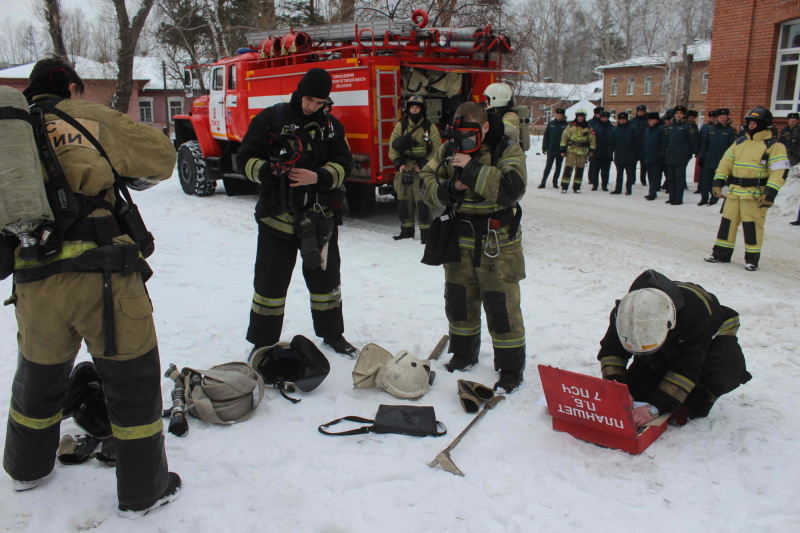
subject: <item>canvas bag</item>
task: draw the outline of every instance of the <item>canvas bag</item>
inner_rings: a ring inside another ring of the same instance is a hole
[[[320,433],[331,436],[346,436],[373,433],[393,433],[414,436],[432,436],[437,437],[447,434],[447,428],[437,420],[433,406],[393,405],[380,404],[374,420],[355,416],[346,416],[321,425],[318,429]],[[360,423],[373,424],[355,429],[337,433],[328,432],[324,429],[337,424],[343,420]],[[440,424],[443,430],[439,431]]]
[[[243,421],[250,417],[263,398],[264,394],[264,382],[260,375],[244,362],[233,362],[214,366],[210,369],[183,368],[182,373],[186,375],[185,382],[187,409],[190,415],[210,423],[228,425]]]

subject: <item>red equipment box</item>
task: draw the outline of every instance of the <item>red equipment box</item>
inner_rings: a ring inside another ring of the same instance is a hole
[[[625,384],[559,369],[551,366],[538,365],[540,375],[549,411],[553,421],[553,430],[566,432],[575,437],[601,446],[621,450],[634,455],[640,454],[666,430],[669,414],[664,414],[638,430],[633,422],[632,403],[628,388]]]

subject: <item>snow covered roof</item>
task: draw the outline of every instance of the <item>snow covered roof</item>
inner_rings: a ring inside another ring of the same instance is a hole
[[[573,84],[546,82],[521,82],[516,85],[516,93],[521,96],[539,98],[550,98],[573,101],[577,100],[588,99],[597,100],[602,99],[603,85],[603,80],[598,80],[582,84]]]
[[[638,67],[660,65],[665,63],[665,58],[662,54],[652,56],[642,56],[631,58],[620,62],[599,66],[594,70],[601,71],[607,69],[630,67]],[[693,62],[705,61],[709,61],[711,52],[711,41],[701,41],[687,46],[687,53],[693,55]],[[669,58],[672,63],[682,62],[682,50],[674,50]]]
[[[145,57],[137,56],[134,60],[134,80],[148,81],[143,87],[148,90],[158,90],[164,88],[162,69],[162,59],[154,57]],[[75,68],[78,74],[85,80],[116,80],[116,63],[101,63],[79,56],[74,58]],[[22,65],[0,70],[0,79],[28,79],[35,63],[29,63]],[[183,89],[182,82],[167,78],[167,89]]]
[[[575,113],[580,109],[586,112],[586,116],[587,120],[593,117],[593,111],[596,106],[597,105],[588,100],[581,100],[565,110],[565,116],[568,121],[571,121],[575,119]]]

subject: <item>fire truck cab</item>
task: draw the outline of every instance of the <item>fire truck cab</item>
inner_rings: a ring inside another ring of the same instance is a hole
[[[333,79],[331,113],[342,122],[354,159],[354,166],[346,184],[349,207],[353,213],[367,213],[374,207],[376,187],[391,187],[395,172],[388,155],[390,134],[401,116],[403,99],[419,94],[425,99],[428,119],[441,127],[450,121],[458,105],[466,101],[480,101],[484,89],[504,73],[501,63],[503,54],[511,52],[509,39],[495,33],[491,27],[457,27],[425,29],[427,14],[418,9],[410,22],[375,21],[294,28],[251,34],[249,40],[257,45],[241,49],[234,56],[221,59],[210,65],[185,67],[185,83],[188,95],[201,87],[199,69],[204,69],[202,80],[207,86],[193,102],[189,114],[174,117],[180,184],[187,194],[205,196],[213,194],[218,180],[222,180],[228,195],[257,193],[257,186],[244,178],[236,163],[236,155],[252,118],[263,109],[289,99],[305,72],[312,67],[325,68]]]

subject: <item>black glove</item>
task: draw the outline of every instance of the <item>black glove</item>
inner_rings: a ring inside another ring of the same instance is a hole
[[[414,171],[407,170],[402,172],[401,179],[401,183],[404,185],[409,185],[413,184],[414,175]]]

